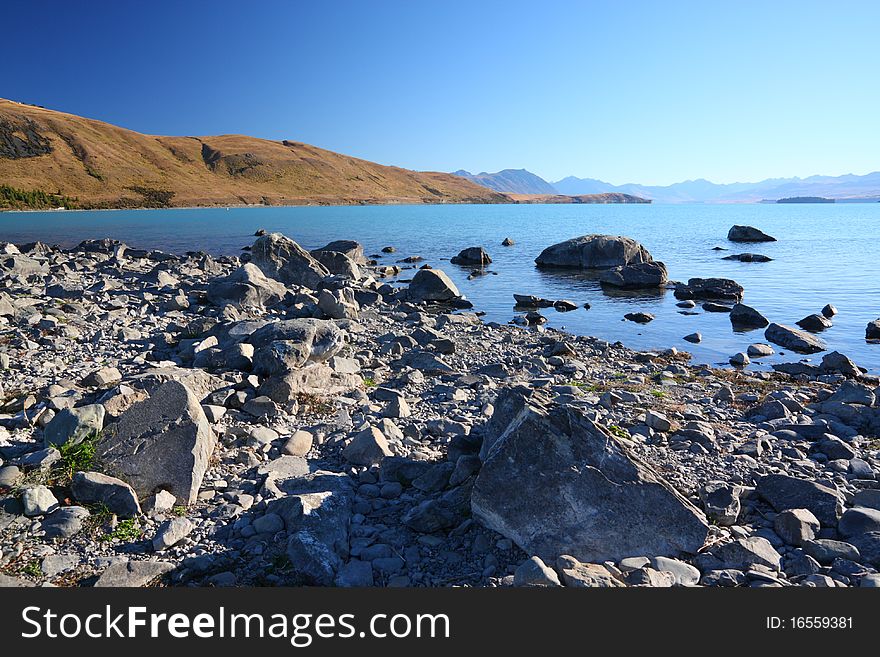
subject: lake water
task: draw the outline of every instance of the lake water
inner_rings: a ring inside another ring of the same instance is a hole
[[[643,349],[675,347],[694,353],[694,362],[726,364],[729,356],[763,339],[763,330],[735,334],[726,314],[702,312],[692,317],[680,314],[671,290],[650,294],[607,294],[588,274],[545,272],[534,267],[534,259],[546,245],[587,233],[625,234],[643,243],[657,260],[665,262],[672,280],[700,277],[731,277],[745,287],[745,301],[773,321],[789,325],[831,303],[840,310],[833,327],[821,335],[831,349],[838,349],[875,374],[880,372],[880,345],[865,343],[865,325],[880,316],[880,204],[734,205],[467,205],[237,208],[24,213],[0,213],[0,240],[23,242],[38,240],[68,246],[88,238],[113,237],[139,248],[156,248],[178,253],[199,249],[214,254],[235,254],[252,241],[257,228],[283,232],[307,248],[316,248],[336,239],[354,239],[363,243],[367,254],[378,253],[383,246],[393,245],[398,251],[381,259],[390,263],[409,255],[420,255],[433,266],[443,268],[487,319],[505,323],[515,317],[513,292],[591,304],[592,308],[564,313],[544,309],[550,325]],[[483,245],[493,258],[490,275],[467,280],[469,270],[447,262],[464,247]],[[725,239],[732,224],[751,224],[778,238],[778,242],[759,244],[732,244]],[[766,264],[725,261],[722,256],[741,252],[762,253],[774,259]],[[644,326],[622,321],[624,313],[641,310],[656,315],[656,320]],[[704,335],[701,345],[688,344],[681,337],[696,331]],[[800,358],[794,353],[763,360],[766,364]],[[506,236],[517,242],[512,248],[499,245]],[[713,251],[714,246],[726,247],[729,251]]]

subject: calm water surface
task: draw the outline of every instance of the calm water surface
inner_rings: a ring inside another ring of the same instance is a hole
[[[694,353],[695,362],[724,363],[730,355],[763,338],[763,330],[735,334],[726,314],[700,312],[695,317],[680,314],[671,291],[648,294],[607,294],[589,274],[548,272],[535,269],[534,259],[544,247],[567,238],[590,233],[624,234],[642,242],[656,259],[666,262],[671,280],[713,276],[733,278],[745,287],[745,301],[773,321],[789,325],[831,302],[840,310],[833,327],[822,334],[830,349],[839,349],[876,374],[880,371],[880,346],[865,343],[865,324],[880,316],[880,204],[838,204],[794,205],[753,204],[747,205],[476,205],[240,208],[24,213],[0,213],[0,239],[15,242],[39,240],[71,247],[83,239],[113,237],[139,248],[157,248],[179,253],[198,249],[215,254],[235,254],[252,242],[257,228],[283,232],[308,248],[317,248],[334,239],[354,239],[363,243],[367,254],[378,253],[383,246],[394,245],[398,252],[382,259],[389,262],[414,254],[449,273],[460,289],[490,321],[507,322],[513,318],[513,292],[591,304],[592,309],[561,313],[546,309],[550,325],[639,348],[677,347]],[[468,281],[470,270],[447,262],[463,247],[483,245],[492,256],[491,274]],[[751,224],[779,238],[775,243],[736,245],[725,240],[732,224]],[[762,253],[774,259],[768,263],[742,263],[722,260],[722,256],[742,252]],[[656,314],[656,320],[646,326],[620,321],[625,313],[638,310]],[[691,345],[681,338],[698,330],[704,337],[701,345]],[[799,358],[794,353],[764,360],[768,363]],[[499,246],[506,236],[516,241],[515,247]],[[713,251],[716,245],[730,250]]]

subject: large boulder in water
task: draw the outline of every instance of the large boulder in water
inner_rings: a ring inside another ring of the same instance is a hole
[[[678,284],[674,293],[676,298],[684,300],[692,299],[705,300],[721,300],[741,302],[744,292],[744,288],[733,280],[724,278],[690,278],[686,284]]]
[[[291,239],[279,233],[272,233],[256,240],[251,250],[251,261],[269,277],[280,281],[288,285],[300,285],[315,289],[318,285],[330,272],[308,252]]]
[[[107,473],[118,476],[129,484],[142,499],[162,489],[169,491],[182,504],[191,504],[195,502],[217,440],[197,398],[188,388],[178,381],[169,381],[156,389],[148,399],[133,406],[123,413],[118,422],[106,427],[96,446],[96,452]]]
[[[734,242],[772,242],[777,240],[775,238],[754,227],[741,225],[735,225],[730,228],[727,239]]]
[[[226,276],[213,279],[209,284],[207,290],[208,299],[213,305],[222,306],[229,304],[242,307],[269,307],[281,301],[287,293],[287,288],[281,282],[266,277],[260,268],[251,263],[247,263]]]
[[[765,331],[765,338],[769,341],[780,346],[802,354],[808,354],[823,351],[827,348],[824,342],[815,336],[809,333],[783,325],[775,323],[771,323]]]
[[[505,417],[511,418],[507,428],[491,443],[473,487],[471,502],[473,515],[483,524],[509,538],[529,554],[551,561],[561,554],[569,554],[584,562],[600,562],[640,555],[672,555],[697,552],[703,545],[709,528],[702,512],[635,456],[611,434],[572,406],[546,407],[516,391],[512,400],[498,400]]]
[[[539,267],[552,267],[586,269],[606,269],[653,261],[652,257],[648,250],[638,242],[628,237],[592,234],[570,239],[548,247],[534,260]]]
[[[626,289],[658,288],[664,286],[668,281],[668,274],[664,263],[657,261],[653,261],[612,268],[599,274],[599,280],[603,283],[615,287]]]
[[[492,260],[487,252],[481,247],[469,247],[461,251],[458,255],[453,257],[450,261],[454,264],[465,266],[470,266],[483,267],[488,264],[491,264]]]
[[[408,296],[411,301],[420,302],[426,301],[443,302],[449,302],[461,296],[459,290],[444,271],[436,269],[421,269],[413,278],[408,287]]]
[[[866,340],[880,340],[880,318],[869,322],[866,328]]]

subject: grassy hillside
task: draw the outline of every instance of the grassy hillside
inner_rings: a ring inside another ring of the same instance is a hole
[[[328,204],[510,202],[507,197],[448,173],[418,172],[368,162],[290,140],[279,142],[238,135],[203,137],[167,137],[146,135],[91,119],[0,99],[0,183],[25,192],[50,194],[76,198],[76,207],[149,207],[250,204]]]

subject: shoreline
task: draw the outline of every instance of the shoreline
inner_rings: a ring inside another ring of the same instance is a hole
[[[79,585],[93,581],[140,587],[160,578],[173,585],[520,586],[534,556],[566,586],[688,586],[855,586],[876,580],[875,542],[851,531],[880,479],[878,378],[856,373],[844,359],[811,374],[730,370],[690,364],[687,354],[673,350],[646,352],[563,331],[483,322],[438,270],[409,269],[417,275],[403,288],[384,283],[399,267],[367,264],[358,244],[345,241],[296,257],[289,243],[270,235],[245,257],[175,256],[117,248],[111,240],[86,242],[81,250],[32,252],[18,259],[0,303],[5,318],[0,423],[0,576],[31,584]],[[654,500],[628,499],[625,518],[600,504],[602,479],[621,477],[601,462],[592,464],[604,477],[566,479],[565,451],[541,450],[523,463],[517,455],[538,436],[550,444],[604,444],[631,472],[614,489],[628,495],[631,476],[653,484]],[[565,525],[558,498],[583,500],[610,534],[581,547],[575,526]],[[128,439],[147,446],[158,439],[173,462],[198,444],[211,458],[172,472],[160,456],[146,462],[125,451]],[[96,459],[73,468],[116,477],[111,483],[91,474],[88,488],[74,483],[65,469],[71,452],[55,448],[75,438],[95,446]],[[801,539],[776,521],[791,499],[822,522],[798,515]],[[510,527],[538,527],[566,545],[531,544]],[[65,273],[41,292],[25,280],[34,274]],[[510,419],[524,414],[540,431],[519,432]],[[95,510],[94,499],[117,505],[115,521]],[[306,498],[321,507],[317,516],[298,512]],[[534,507],[504,502],[522,496],[541,501]],[[842,572],[833,559],[845,553],[854,565]],[[858,545],[862,556],[830,545]],[[138,426],[164,427],[165,431],[142,433]]]

